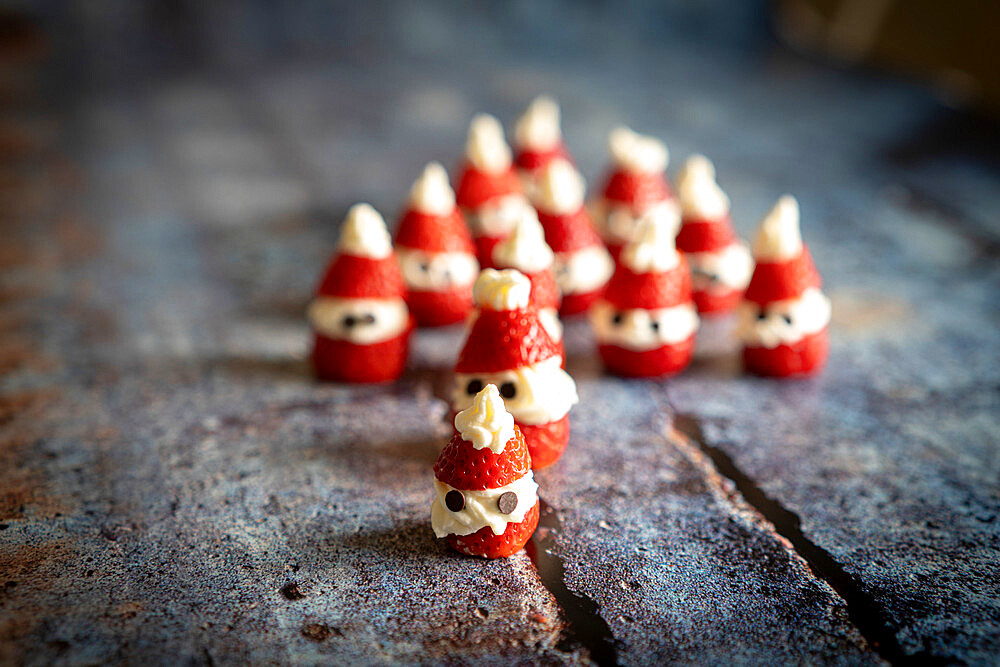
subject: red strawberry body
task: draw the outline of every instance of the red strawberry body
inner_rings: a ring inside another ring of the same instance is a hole
[[[580,292],[571,294],[567,294],[563,296],[559,314],[566,316],[578,315],[587,312],[590,308],[604,293],[604,288],[600,288],[589,292]]]
[[[606,367],[615,374],[626,377],[656,377],[676,375],[687,367],[691,360],[694,351],[695,335],[675,344],[667,344],[655,349],[643,351],[635,351],[609,344],[602,344],[598,346],[599,353]]]
[[[505,236],[489,236],[484,235],[476,237],[474,241],[475,245],[477,258],[480,264],[480,269],[492,268],[496,268],[493,259],[493,254],[496,247],[505,240]]]
[[[394,338],[367,345],[362,345],[343,340],[332,339],[316,333],[312,357],[313,365],[319,379],[338,382],[363,383],[387,382],[400,378],[405,367],[412,326]]]
[[[472,310],[473,306],[471,285],[436,291],[425,291],[411,290],[408,294],[406,300],[410,311],[420,326],[427,327],[444,326],[464,321]]]
[[[783,344],[774,348],[758,347],[744,347],[742,355],[745,369],[757,375],[775,377],[785,377],[797,375],[809,375],[821,371],[828,357],[829,341],[828,327],[818,332],[804,336],[801,340],[791,344]]]
[[[711,290],[697,290],[693,291],[692,295],[699,314],[706,315],[716,315],[725,313],[730,311],[737,307],[743,298],[744,290],[736,289],[721,291],[717,289]]]
[[[570,433],[569,417],[567,413],[562,419],[545,424],[537,425],[517,424],[523,435],[531,456],[531,467],[536,470],[546,467],[558,460],[568,444]]]
[[[475,533],[465,536],[449,535],[447,539],[451,547],[463,554],[488,558],[500,558],[509,556],[521,550],[531,537],[537,527],[539,519],[539,504],[538,502],[527,512],[523,521],[519,523],[508,523],[506,530],[500,535],[495,535],[490,527],[486,526]]]
[[[543,168],[556,158],[561,158],[573,164],[573,161],[564,143],[560,142],[550,149],[541,151],[533,150],[519,150],[515,158],[515,166],[519,169],[530,172],[534,172]]]

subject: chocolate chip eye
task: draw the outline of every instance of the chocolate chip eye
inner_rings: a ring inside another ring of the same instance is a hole
[[[344,317],[342,322],[344,327],[349,329],[353,327],[358,323],[355,317],[349,315]]]
[[[448,509],[452,512],[458,512],[465,508],[465,500],[463,495],[460,491],[452,490],[446,494],[445,503]]]
[[[785,314],[782,316],[787,325],[791,325],[792,323],[792,319],[790,315],[789,314]]]
[[[478,380],[471,380],[468,384],[466,390],[468,395],[472,395],[473,396],[479,393],[483,389],[483,385],[482,381]]]
[[[757,319],[760,320],[765,320],[767,317],[767,313],[763,311],[760,311],[757,315]]]
[[[623,320],[623,314],[620,312],[616,312],[612,319],[613,324],[617,326],[621,324]]]
[[[651,322],[651,328],[654,332],[658,332],[660,328],[660,323],[656,321],[652,321],[654,322]]]
[[[427,263],[423,263],[421,264],[420,265],[420,269],[425,273],[429,271],[429,266]]]
[[[506,382],[500,385],[499,391],[502,397],[507,399],[511,399],[515,397],[516,393],[516,388],[513,382]]]
[[[374,315],[369,313],[364,315],[361,319],[361,322],[365,324],[371,324],[375,323],[376,319],[375,319]]]
[[[509,515],[516,509],[518,502],[517,495],[513,492],[509,491],[500,495],[498,499],[498,508],[501,513],[505,515]]]

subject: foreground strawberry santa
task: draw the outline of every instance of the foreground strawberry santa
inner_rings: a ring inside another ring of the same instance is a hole
[[[698,319],[691,293],[689,271],[683,256],[674,246],[672,221],[660,210],[647,212],[641,223],[639,238],[625,247],[602,300],[596,303],[591,312],[591,321],[598,343],[598,350],[606,367],[612,372],[627,377],[650,377],[676,374],[686,368],[692,358]]]
[[[665,144],[656,138],[639,134],[626,127],[617,127],[609,133],[608,146],[613,165],[600,196],[592,203],[593,216],[607,247],[613,258],[617,261],[622,248],[637,237],[639,221],[646,212],[655,207],[666,207],[679,218],[679,213],[665,174],[669,158],[669,153]]]
[[[528,207],[524,207],[510,236],[494,249],[493,264],[499,269],[516,269],[526,276],[531,283],[530,302],[537,309],[539,318],[549,335],[560,346],[560,352],[565,360],[565,355],[562,351],[563,328],[558,316],[558,311],[561,299],[554,272],[554,254],[545,241],[544,234],[535,211]]]
[[[731,311],[739,305],[751,275],[753,264],[748,247],[737,236],[731,220],[729,199],[716,182],[714,166],[705,156],[693,155],[685,163],[677,182],[678,196],[681,208],[682,222],[676,241],[677,248],[684,253],[691,270],[693,295],[699,314],[713,314]]]
[[[362,383],[391,381],[399,377],[405,366],[409,339],[414,323],[405,303],[406,288],[393,252],[389,235],[381,215],[369,204],[358,204],[351,208],[344,223],[337,252],[327,269],[308,311],[308,318],[315,332],[312,360],[318,377],[327,380]]]
[[[511,150],[505,140],[502,127],[496,118],[487,114],[478,114],[470,123],[465,152],[465,159],[457,191],[457,202],[462,209],[472,230],[479,262],[482,267],[491,267],[493,248],[510,234],[520,209],[529,205],[522,191],[521,183],[512,165]]]
[[[495,559],[512,555],[523,547],[536,529],[539,518],[538,487],[533,478],[531,458],[521,433],[512,416],[506,409],[496,385],[488,384],[475,395],[470,406],[456,415],[454,422],[456,433],[442,451],[435,464],[435,497],[431,510],[432,527],[438,539],[446,537],[453,549],[468,555]]]
[[[561,367],[562,359],[559,346],[550,337],[530,302],[531,281],[518,271],[485,269],[474,284],[474,298],[477,308],[473,315],[468,337],[459,355],[455,370],[455,382],[452,394],[452,409],[457,412],[469,407],[478,393],[488,384],[495,384],[523,435],[535,469],[553,464],[564,451],[569,439],[570,429],[568,411],[578,400],[575,383]]]
[[[746,370],[759,375],[781,377],[812,374],[821,370],[828,356],[828,328],[831,312],[830,300],[821,292],[821,278],[801,237],[798,203],[794,197],[785,194],[778,201],[762,221],[753,243],[753,251],[756,265],[741,308],[739,333],[744,345],[743,360]]]
[[[408,290],[407,301],[410,311],[420,326],[441,326],[463,321],[472,310],[472,286],[479,272],[474,245],[456,201],[444,167],[437,162],[428,164],[411,188],[408,201],[396,233],[396,252]]]
[[[537,173],[554,159],[561,158],[573,162],[563,140],[560,125],[560,110],[558,104],[552,98],[545,96],[538,96],[527,108],[516,123],[514,135],[515,152],[515,163],[525,183],[531,183]]]
[[[567,316],[586,312],[601,293],[613,270],[613,262],[595,230],[584,204],[585,180],[567,160],[557,157],[540,170],[531,189],[533,203],[538,212],[538,218],[544,229],[546,242],[555,253],[555,265],[556,279],[562,295],[560,313]]]

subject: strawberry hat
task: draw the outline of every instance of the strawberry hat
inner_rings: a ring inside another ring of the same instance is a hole
[[[558,158],[551,161],[538,173],[532,190],[533,202],[545,232],[546,241],[555,252],[573,252],[588,247],[603,244],[594,228],[589,215],[584,205],[585,183],[578,171],[565,159]]]
[[[604,299],[620,310],[639,309],[651,310],[676,307],[691,302],[691,281],[685,257],[674,247],[672,228],[663,209],[657,208],[649,212],[642,224],[640,237],[626,247],[605,290]]]
[[[821,278],[814,265],[808,249],[801,237],[798,201],[792,195],[784,195],[775,204],[762,221],[752,247],[756,265],[744,297],[763,308],[769,303],[800,297],[808,288],[821,288]]]
[[[685,162],[678,180],[678,198],[681,206],[682,224],[676,240],[677,248],[683,252],[696,253],[720,251],[738,241],[731,219],[729,199],[716,182],[714,165],[703,155],[693,155]]]
[[[538,309],[551,308],[559,309],[560,295],[553,268],[554,262],[554,254],[545,240],[544,233],[534,209],[525,206],[510,236],[493,250],[493,265],[499,269],[516,269],[525,275],[531,283],[530,301]]]
[[[608,177],[602,192],[605,199],[615,203],[630,205],[636,211],[642,211],[659,202],[672,199],[673,195],[664,173],[669,160],[669,153],[665,144],[656,138],[638,134],[625,126],[613,129],[609,135],[608,144],[614,167]]]
[[[342,229],[337,253],[329,265],[317,290],[317,296],[326,297],[389,299],[403,299],[406,293],[406,287],[392,249],[391,241],[383,218],[371,205],[361,203],[350,208]]]
[[[560,110],[558,104],[552,98],[545,96],[538,96],[527,108],[515,125],[514,141],[516,150],[515,162],[518,168],[526,171],[533,172],[544,167],[554,159],[561,158],[573,162],[563,140],[560,127]]]
[[[407,205],[397,228],[395,242],[397,246],[434,253],[455,252],[475,253],[475,248],[461,212],[456,203],[455,194],[448,181],[447,173],[440,163],[430,162],[411,188]]]
[[[488,114],[477,114],[470,123],[465,150],[465,161],[456,194],[458,205],[466,209],[474,210],[494,199],[514,194],[521,193],[521,184],[512,165],[511,150],[505,140],[502,126],[496,118]]]
[[[501,270],[487,269],[482,271],[473,288],[474,299],[478,310],[455,368],[456,373],[493,373],[533,365],[560,354],[559,346],[553,341],[539,319],[536,308],[530,302],[531,283],[525,275],[513,269]]]

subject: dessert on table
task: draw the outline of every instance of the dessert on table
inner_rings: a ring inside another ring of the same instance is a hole
[[[444,167],[436,162],[430,162],[410,190],[409,197],[396,232],[395,245],[400,267],[408,290],[407,301],[410,311],[420,326],[441,326],[463,321],[472,310],[472,286],[479,272],[473,241],[458,207]]]
[[[531,457],[521,432],[507,409],[496,385],[488,384],[475,394],[469,406],[454,417],[455,433],[440,454],[434,466],[435,497],[431,509],[432,528],[438,538],[447,538],[452,548],[464,554],[489,558],[500,558],[514,554],[526,544],[537,527],[539,516],[538,486],[533,477]]]
[[[613,163],[601,192],[592,204],[593,218],[612,256],[616,261],[623,247],[637,237],[639,221],[648,210],[655,207],[667,207],[676,218],[679,226],[679,212],[665,173],[669,158],[669,153],[665,144],[657,138],[639,134],[623,126],[611,130],[608,139],[608,148]]]
[[[471,406],[477,394],[488,384],[496,385],[505,404],[521,431],[531,456],[532,466],[537,469],[554,463],[565,449],[570,435],[569,409],[579,401],[575,383],[562,367],[563,360],[559,346],[549,335],[530,300],[531,283],[525,275],[513,269],[501,270],[487,269],[482,271],[474,286],[475,311],[472,316],[468,335],[457,361],[451,398],[453,411],[458,412]]]
[[[595,304],[590,314],[600,356],[610,372],[627,377],[651,377],[677,374],[689,365],[693,354],[698,318],[691,292],[691,280],[685,257],[675,248],[672,222],[669,214],[661,207],[647,212],[641,220],[639,238],[625,246],[602,299]]]
[[[739,335],[743,344],[742,358],[746,370],[757,375],[781,377],[812,374],[822,370],[828,355],[828,329],[831,313],[831,302],[821,291],[821,278],[801,237],[799,208],[796,198],[784,194],[762,220],[752,246],[756,266],[740,307]]]
[[[555,254],[555,270],[557,283],[562,294],[561,315],[583,314],[599,296],[614,268],[612,259],[596,231],[584,203],[585,183],[583,178],[570,162],[562,158],[556,158],[543,167],[536,176],[531,190],[532,200],[545,233],[546,241]]]
[[[703,155],[692,155],[684,164],[677,182],[678,199],[681,207],[682,221],[676,240],[677,249],[684,253],[691,270],[693,297],[700,314],[724,313],[735,309],[739,304],[751,276],[753,264],[749,248],[737,235],[731,220],[729,199],[716,182],[714,165]]]
[[[521,208],[530,205],[522,191],[522,185],[512,163],[511,149],[506,142],[501,124],[494,116],[479,113],[470,123],[465,150],[465,160],[462,168],[456,195],[458,204],[461,208],[472,231],[480,265],[484,268],[491,267],[493,248],[509,235]]]
[[[517,121],[514,134],[515,164],[527,186],[529,186],[537,172],[553,160],[559,158],[572,162],[572,159],[563,139],[560,124],[560,109],[556,101],[547,96],[540,96],[534,99]]]
[[[403,372],[414,322],[405,302],[406,289],[383,217],[369,204],[357,204],[350,209],[343,226],[337,251],[324,273],[315,297],[308,307],[307,316],[314,331],[313,364],[319,379],[357,383],[383,382],[397,379]]]

